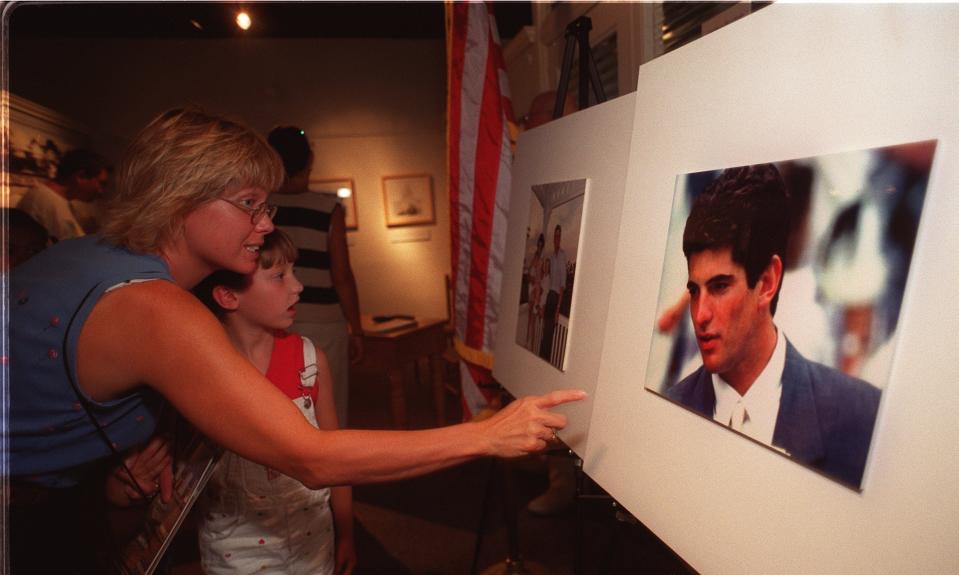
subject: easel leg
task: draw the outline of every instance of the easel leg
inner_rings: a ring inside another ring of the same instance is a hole
[[[479,559],[482,539],[486,525],[487,512],[492,500],[491,492],[497,484],[501,493],[500,500],[507,532],[508,552],[505,562],[494,564],[482,571],[481,575],[536,575],[545,573],[545,569],[540,565],[524,561],[522,557],[518,520],[518,507],[515,498],[515,487],[512,462],[504,460],[494,460],[489,469],[490,475],[484,500],[481,520],[477,535],[472,567],[470,571],[471,575],[476,575]]]
[[[477,530],[474,548],[474,552],[470,570],[470,575],[476,575],[482,546],[483,538],[486,527],[487,516],[489,510],[493,492],[495,459],[489,457],[487,468],[487,482],[482,503],[480,520]]]
[[[574,457],[575,479],[575,507],[576,525],[575,529],[576,537],[576,544],[574,560],[574,575],[582,575],[585,573],[584,568],[584,548],[583,550],[584,532],[583,501],[582,501],[584,481],[584,474],[582,468],[582,460],[571,451],[569,456]]]

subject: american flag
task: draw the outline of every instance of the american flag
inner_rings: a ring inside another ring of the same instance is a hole
[[[511,180],[512,149],[510,136],[516,132],[499,38],[490,3],[453,2],[446,5],[449,79],[448,100],[448,133],[452,259],[455,341],[460,357],[464,417],[471,418],[484,409],[495,394],[488,385],[492,383],[492,350],[498,318]]]

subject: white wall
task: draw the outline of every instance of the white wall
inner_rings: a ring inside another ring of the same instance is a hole
[[[449,228],[445,147],[445,56],[443,40],[253,39],[189,40],[88,39],[13,39],[10,48],[10,91],[58,111],[92,128],[93,147],[117,161],[127,140],[153,116],[169,108],[195,103],[210,111],[237,118],[264,133],[277,124],[297,124],[306,130],[316,149],[315,178],[353,177],[356,187],[359,230],[350,233],[351,253],[363,313],[412,313],[421,316],[445,317],[444,275],[449,269]],[[394,243],[390,240],[408,233],[410,228],[386,229],[380,180],[383,175],[429,172],[433,176],[437,225],[422,228],[430,237],[426,241]]]

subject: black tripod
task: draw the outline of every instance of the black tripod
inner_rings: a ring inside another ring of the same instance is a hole
[[[483,571],[481,575],[534,575],[545,572],[540,565],[524,561],[522,557],[519,538],[518,517],[512,462],[489,458],[488,479],[483,501],[480,522],[478,526],[470,575],[477,575],[484,533],[494,492],[498,491],[507,532],[508,548],[508,555],[503,563],[495,564]],[[503,406],[507,405],[513,398],[506,390],[497,384]]]
[[[569,81],[572,68],[575,43],[579,43],[579,94],[578,110],[589,108],[589,88],[591,84],[596,103],[606,102],[606,97],[593,56],[589,40],[589,34],[592,28],[591,19],[585,16],[576,19],[567,26],[565,33],[566,41],[562,69],[554,108],[553,119],[560,118],[563,114],[564,105],[568,91]]]

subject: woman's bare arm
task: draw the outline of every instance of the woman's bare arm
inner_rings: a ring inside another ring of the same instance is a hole
[[[518,399],[488,420],[429,430],[402,432],[397,431],[317,430],[307,423],[294,405],[233,348],[218,321],[191,295],[169,282],[155,281],[125,287],[109,293],[98,302],[82,330],[77,354],[80,385],[93,398],[102,400],[123,395],[142,383],[155,388],[201,431],[230,450],[296,478],[310,487],[382,481],[409,477],[453,465],[478,456],[518,456],[544,448],[554,429],[565,427],[566,417],[550,411],[552,407],[584,397],[582,391],[557,391],[545,396]]]

